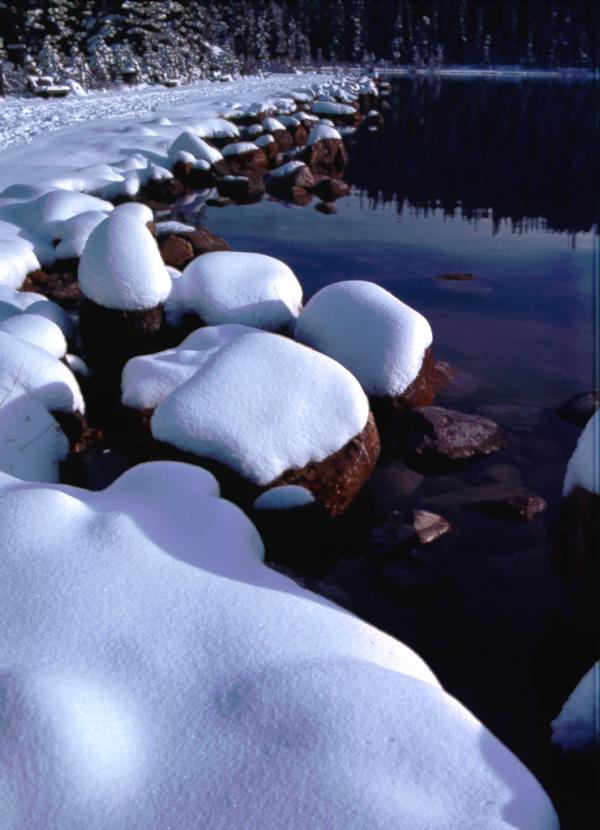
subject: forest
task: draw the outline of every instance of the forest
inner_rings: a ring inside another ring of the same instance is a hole
[[[217,3],[200,0],[22,0],[0,3],[0,56],[8,89],[17,91],[27,74],[48,74],[56,80],[74,79],[86,87],[106,87],[122,78],[135,82],[159,82],[169,78],[191,80],[203,77],[218,77],[235,71],[250,72],[332,64],[403,66],[430,68],[449,66],[521,66],[531,68],[569,68],[594,69],[598,64],[598,16],[596,3],[586,0],[379,0],[228,0]]]

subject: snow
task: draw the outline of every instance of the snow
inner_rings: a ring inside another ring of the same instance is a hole
[[[300,312],[302,304],[302,289],[292,270],[284,263],[274,258],[261,254],[225,251],[207,253],[196,258],[186,266],[180,278],[174,283],[169,305],[197,313],[207,324],[236,323],[271,330],[277,330],[291,327]]]
[[[95,210],[83,212],[59,224],[54,233],[55,239],[60,240],[55,250],[57,259],[79,258],[91,233],[106,217],[108,213]],[[138,183],[134,193],[128,195],[135,195],[139,189]],[[114,195],[122,195],[119,193],[115,190]]]
[[[0,285],[0,321],[23,313],[44,317],[56,324],[67,338],[73,335],[74,325],[72,320],[64,309],[44,296],[34,292],[23,292]]]
[[[267,117],[263,120],[262,125],[265,130],[270,133],[280,130],[285,130],[285,127],[283,123],[277,119],[273,117]]]
[[[83,398],[74,377],[68,368],[44,349],[24,339],[21,332],[18,336],[10,332],[11,322],[27,321],[40,328],[42,323],[54,324],[36,315],[25,313],[5,319],[0,325],[0,470],[30,481],[58,481],[58,463],[68,455],[69,442],[50,413],[54,411],[72,412],[84,410]]]
[[[552,723],[552,742],[558,744],[566,752],[586,752],[600,748],[600,661],[597,661],[579,682],[562,708],[560,714]]]
[[[0,322],[0,330],[38,346],[60,360],[67,353],[67,344],[63,333],[58,325],[51,320],[36,314],[23,313],[11,317]]]
[[[306,167],[305,163],[298,160],[292,160],[278,167],[271,171],[270,176],[274,178],[281,178],[293,175],[297,171],[303,167]]]
[[[274,137],[270,134],[266,134],[258,137],[254,142],[257,147],[263,147],[267,145],[275,142]]]
[[[335,283],[325,287],[312,297],[297,321],[295,332],[296,339],[328,355],[342,364],[357,377],[369,396],[396,396],[402,394],[415,379],[421,368],[425,352],[432,342],[432,332],[428,320],[375,283],[357,280]]]
[[[249,136],[256,136],[261,135],[264,131],[264,127],[260,124],[253,124],[248,127],[246,131]]]
[[[280,123],[286,128],[291,127],[297,128],[301,123],[297,116],[287,115],[281,115],[279,118]]]
[[[171,392],[194,375],[199,368],[221,348],[243,335],[258,331],[257,329],[240,325],[231,324],[205,327],[189,334],[178,347],[153,354],[134,357],[127,362],[122,373],[122,404],[139,410],[153,409]]]
[[[271,510],[292,509],[307,506],[315,501],[313,494],[307,488],[297,485],[285,485],[272,488],[259,495],[253,505],[256,510]]]
[[[331,115],[335,116],[352,115],[356,113],[355,107],[349,105],[330,101],[317,101],[312,104],[312,110],[314,114],[321,115]]]
[[[311,146],[321,140],[341,140],[341,135],[334,127],[324,124],[317,124],[312,128],[307,141],[307,146]]]
[[[153,218],[152,210],[143,205],[130,203],[121,205],[91,233],[81,256],[78,273],[81,290],[85,296],[99,305],[115,309],[136,310],[153,308],[165,300],[171,289],[171,279],[162,260],[155,240],[146,226]]]
[[[155,410],[151,423],[154,436],[183,450],[220,461],[254,483],[261,485],[268,484],[288,469],[304,467],[310,461],[322,461],[363,430],[369,414],[368,402],[356,379],[341,366],[323,355],[276,334],[257,332],[236,339],[221,349],[188,380],[164,399]]]
[[[252,142],[237,142],[226,145],[223,150],[223,156],[226,158],[230,156],[243,154],[246,153],[256,151],[257,145]]]
[[[600,469],[598,463],[598,455],[600,444],[600,410],[598,410],[588,422],[579,438],[575,449],[569,461],[567,468],[563,486],[563,496],[568,496],[577,486],[591,493],[600,494]]]
[[[221,160],[223,157],[220,151],[190,131],[186,130],[178,136],[169,148],[168,153],[171,162],[174,163],[179,153],[183,151],[190,154],[197,160],[205,160],[211,165]]]
[[[465,708],[443,691],[423,661],[407,647],[265,566],[259,534],[238,508],[218,497],[218,486],[208,472],[188,465],[155,461],[131,469],[103,492],[89,492],[59,485],[33,486],[0,476],[0,666],[0,691],[4,714],[0,745],[3,830],[81,830],[155,830],[169,826],[181,830],[241,828],[305,830],[309,793],[312,820],[328,830],[346,830],[350,827],[481,828],[492,830],[557,830],[558,823],[548,799],[532,776]]]

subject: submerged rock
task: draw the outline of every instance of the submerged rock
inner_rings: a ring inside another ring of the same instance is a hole
[[[546,503],[544,499],[534,492],[522,486],[502,484],[492,484],[470,487],[464,487],[454,492],[432,496],[423,500],[423,504],[441,508],[466,508],[481,511],[500,518],[516,521],[530,521],[546,509]]]
[[[557,409],[557,414],[562,418],[580,427],[584,427],[600,406],[600,390],[594,390],[571,397]]]

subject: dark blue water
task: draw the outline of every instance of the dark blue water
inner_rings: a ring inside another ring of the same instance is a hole
[[[546,514],[525,526],[473,514],[460,517],[454,542],[437,550],[438,561],[453,574],[453,586],[432,601],[410,607],[386,597],[357,549],[328,577],[351,609],[413,646],[428,660],[448,690],[457,695],[534,770],[557,804],[565,830],[592,827],[597,805],[589,793],[589,780],[578,770],[574,776],[549,743],[549,723],[564,699],[569,673],[582,675],[586,667],[569,658],[577,651],[576,635],[568,629],[569,603],[549,564],[550,534],[558,514],[565,467],[580,431],[559,419],[554,410],[568,398],[593,387],[597,186],[595,137],[596,87],[592,82],[472,80],[426,80],[395,78],[384,128],[374,133],[361,129],[347,142],[351,160],[345,175],[353,194],[337,203],[338,215],[326,216],[314,210],[315,201],[302,209],[267,199],[254,206],[203,209],[202,220],[236,250],[267,253],[288,262],[303,284],[306,299],[325,284],[344,279],[374,280],[423,313],[433,326],[435,355],[462,370],[462,390],[440,395],[440,404],[490,415],[489,407],[516,403],[519,417],[507,421],[512,445],[497,457],[478,462],[450,479],[425,479],[414,493],[396,502],[390,495],[385,461],[368,489],[376,513],[419,506],[424,498],[449,486],[490,483],[489,466],[500,461],[549,502]],[[473,273],[473,281],[449,282],[438,277],[449,272]]]

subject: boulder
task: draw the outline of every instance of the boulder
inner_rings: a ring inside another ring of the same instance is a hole
[[[271,132],[280,151],[288,150],[296,145],[291,133],[286,129],[281,129]]]
[[[310,169],[304,162],[296,160],[292,160],[274,169],[267,178],[266,186],[269,191],[277,195],[290,193],[293,187],[297,187],[306,190],[312,189],[315,183],[313,175]]]
[[[262,178],[255,176],[226,176],[218,182],[217,187],[218,192],[221,197],[230,198],[235,202],[241,204],[248,204],[256,202],[260,200],[266,191]]]
[[[536,493],[522,486],[502,483],[477,486],[464,487],[454,492],[431,496],[423,500],[423,505],[441,509],[460,509],[465,508],[487,513],[501,519],[529,522],[546,509],[546,501]]]
[[[335,179],[327,176],[323,176],[316,179],[312,187],[313,193],[324,202],[329,203],[346,196],[350,195],[350,187],[346,183],[339,179]]]
[[[306,147],[303,152],[302,157],[311,168],[315,175],[329,176],[342,175],[348,161],[348,157],[347,152],[341,137],[339,138],[324,138],[313,144]]]
[[[324,214],[325,215],[337,215],[337,210],[336,206],[332,203],[324,202],[320,202],[315,205],[315,209]]]
[[[573,396],[557,409],[557,414],[562,418],[580,427],[584,427],[600,406],[600,390],[591,390],[591,391]]]
[[[234,175],[253,173],[262,175],[268,166],[268,160],[264,149],[249,142],[238,142],[227,145],[223,150],[224,160],[229,174]]]
[[[191,242],[176,234],[169,234],[159,239],[159,247],[163,260],[165,264],[181,270],[194,258],[194,251]]]
[[[154,202],[169,205],[173,204],[184,196],[185,192],[185,187],[179,179],[174,176],[170,178],[151,179],[141,190],[139,196],[140,201]]]
[[[495,422],[475,415],[466,414],[434,406],[415,408],[404,413],[397,420],[397,439],[400,452],[416,468],[431,472],[442,471],[500,450],[506,443],[505,434]]]

